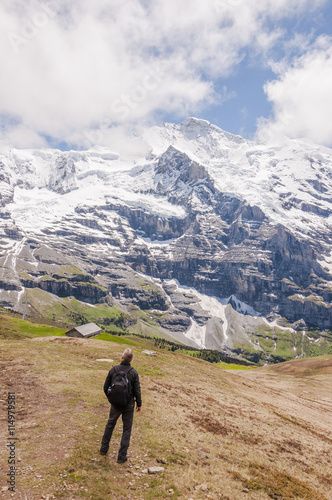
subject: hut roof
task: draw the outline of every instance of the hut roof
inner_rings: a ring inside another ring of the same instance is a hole
[[[84,325],[78,326],[70,330],[71,331],[75,330],[79,332],[83,337],[89,337],[95,335],[96,335],[102,330],[100,327],[93,323],[89,323]]]

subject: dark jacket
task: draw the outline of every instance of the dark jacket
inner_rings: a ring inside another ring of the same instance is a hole
[[[142,406],[141,392],[140,387],[140,382],[138,373],[133,367],[129,372],[128,371],[131,367],[130,363],[123,361],[118,365],[114,366],[109,372],[106,378],[104,385],[104,390],[106,397],[108,388],[112,385],[113,377],[120,366],[122,370],[128,372],[128,379],[130,380],[130,383],[132,392],[132,396],[136,401],[138,407]]]

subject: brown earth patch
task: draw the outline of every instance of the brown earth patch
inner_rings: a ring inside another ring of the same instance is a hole
[[[284,472],[275,470],[263,465],[252,463],[249,467],[249,471],[250,477],[248,478],[236,472],[232,474],[234,478],[240,480],[247,489],[251,491],[263,490],[268,494],[270,498],[277,500],[303,499],[308,500],[328,500],[324,496],[313,489],[306,483]]]
[[[210,415],[206,414],[199,413],[201,414],[190,415],[191,420],[198,428],[203,429],[214,434],[222,435],[224,436],[228,434],[230,429],[226,427],[217,420]]]

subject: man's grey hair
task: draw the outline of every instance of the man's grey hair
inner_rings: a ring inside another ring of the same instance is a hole
[[[128,348],[126,348],[123,353],[123,360],[126,362],[130,363],[132,361],[134,353],[133,353],[132,349]]]

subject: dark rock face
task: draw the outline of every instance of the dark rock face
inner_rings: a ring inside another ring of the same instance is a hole
[[[13,202],[14,193],[14,189],[13,184],[11,180],[10,171],[9,173],[8,168],[0,159],[0,207],[5,207],[9,203]]]
[[[111,295],[121,300],[129,299],[131,303],[143,310],[150,309],[157,309],[163,311],[168,309],[169,305],[165,296],[157,287],[147,286],[143,283],[139,284],[135,286],[125,281],[119,282],[117,281],[110,284]]]
[[[160,179],[157,189],[161,192],[163,189],[165,184],[171,184],[173,189],[179,188],[181,184],[190,185],[194,185],[199,180],[208,178],[208,173],[205,167],[193,161],[184,153],[179,151],[171,145],[164,154],[160,158],[155,171],[157,176],[163,176],[163,183]]]
[[[0,280],[0,289],[6,290],[6,291],[10,290],[14,290],[17,291],[21,289],[21,287],[19,283],[12,282],[7,280],[6,281],[2,280]]]
[[[292,321],[296,321],[300,318],[305,318],[306,322],[311,326],[318,326],[322,329],[330,329],[332,322],[332,314],[331,293],[329,302],[324,302],[320,297],[314,296],[309,296],[299,299],[291,299],[283,301],[280,309],[283,315]]]
[[[122,217],[125,217],[132,228],[139,234],[152,239],[153,240],[166,240],[179,237],[183,235],[189,225],[190,221],[189,216],[183,219],[175,217],[161,217],[147,212],[141,209],[131,207],[127,205],[116,205],[109,202],[107,209],[115,211]]]
[[[37,288],[61,297],[68,297],[72,296],[79,300],[89,302],[93,304],[100,302],[107,296],[108,291],[95,282],[90,277],[87,281],[86,276],[76,277],[72,279],[68,277],[54,275],[51,277],[45,277],[45,275],[35,279],[26,279],[22,278],[21,281],[22,285],[26,288]]]
[[[332,298],[332,288],[325,289],[321,301],[310,301],[309,295],[318,293],[319,287],[313,278],[314,273],[318,280],[324,281],[328,280],[328,275],[318,262],[314,246],[306,240],[297,237],[280,224],[276,226],[272,224],[259,207],[251,206],[246,203],[218,192],[204,168],[200,169],[182,153],[170,148],[160,160],[155,173],[173,181],[166,186],[159,181],[158,189],[164,195],[168,193],[174,204],[182,202],[182,183],[184,178],[191,188],[185,204],[189,216],[184,220],[182,229],[177,226],[175,232],[169,231],[168,238],[178,238],[170,246],[173,256],[172,260],[165,259],[163,255],[152,255],[146,248],[140,249],[134,244],[128,261],[133,269],[161,279],[175,278],[183,285],[190,286],[207,295],[222,297],[234,295],[262,314],[278,313],[294,321],[302,318],[310,324],[323,328],[329,327],[332,323],[332,309],[329,304]],[[306,294],[307,298],[303,303],[291,297],[295,294]],[[200,200],[200,212],[193,202],[194,198]],[[128,220],[134,230],[137,225],[128,216]],[[289,281],[291,285],[285,286],[285,280]],[[178,239],[179,231],[183,236]],[[196,180],[201,179],[198,186]]]

